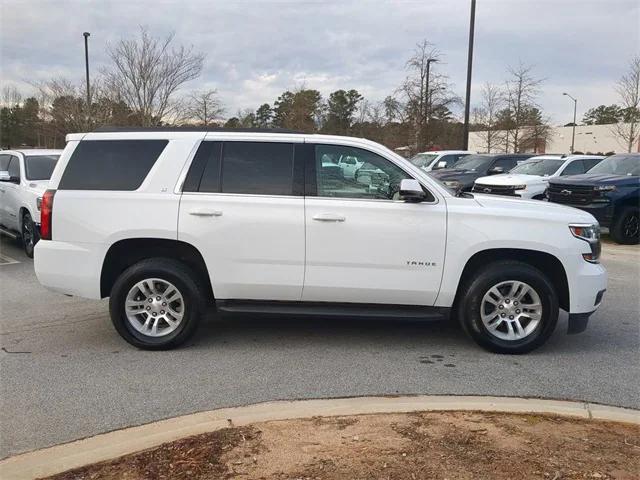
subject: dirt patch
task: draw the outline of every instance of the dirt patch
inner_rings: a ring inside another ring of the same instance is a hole
[[[353,479],[497,479],[538,478],[551,480],[570,479],[640,479],[640,427],[627,424],[583,420],[556,416],[463,412],[425,412],[408,414],[382,414],[336,417],[315,417],[308,419],[258,423],[247,427],[229,428],[172,442],[149,450],[53,476],[49,480],[182,479],[320,479],[324,480]]]

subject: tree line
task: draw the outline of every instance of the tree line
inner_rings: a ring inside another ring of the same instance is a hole
[[[452,112],[463,105],[443,67],[444,55],[426,40],[417,45],[406,62],[406,76],[399,86],[381,101],[370,101],[355,89],[337,89],[324,98],[320,91],[303,85],[283,92],[271,102],[226,116],[223,102],[215,89],[184,92],[187,84],[201,75],[206,55],[176,44],[174,34],[161,38],[155,37],[142,27],[136,37],[122,39],[106,48],[109,63],[92,80],[88,103],[86,99],[86,85],[65,79],[53,79],[32,84],[33,93],[25,98],[15,87],[7,86],[1,91],[0,128],[0,143],[3,147],[24,145],[63,148],[66,133],[92,130],[102,125],[123,126],[223,126],[229,128],[283,128],[309,133],[321,133],[364,137],[384,144],[390,148],[407,147],[412,152],[434,149],[459,148],[462,144],[463,125]],[[531,66],[521,64],[507,69],[504,84],[486,84],[482,87],[479,104],[474,108],[471,130],[480,136],[483,150],[513,152],[542,150],[550,133],[549,120],[538,103],[543,80],[535,75]],[[640,60],[633,59],[629,71],[617,85],[622,104],[596,107],[584,114],[584,123],[614,123],[631,146],[640,129],[640,94]]]

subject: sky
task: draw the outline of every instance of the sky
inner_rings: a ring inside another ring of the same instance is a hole
[[[427,39],[443,53],[443,62],[431,67],[450,76],[454,91],[463,99],[465,90],[470,0],[374,1],[244,1],[220,0],[148,1],[126,0],[78,1],[0,0],[0,85],[13,84],[28,94],[31,82],[63,76],[79,83],[84,77],[83,31],[91,32],[89,50],[92,73],[107,65],[106,45],[137,35],[142,24],[156,37],[175,32],[175,42],[207,54],[202,75],[184,86],[185,91],[217,88],[228,118],[242,108],[256,108],[263,103],[272,103],[283,91],[302,87],[318,89],[326,99],[331,90],[357,88],[370,102],[378,102],[394,91],[407,75],[405,65],[417,43]],[[471,106],[479,102],[480,87],[486,82],[504,84],[508,67],[521,63],[533,66],[533,75],[543,79],[539,103],[554,125],[572,122],[573,102],[561,94],[566,91],[578,99],[578,120],[589,107],[617,102],[614,84],[625,71],[629,59],[640,52],[640,0],[477,0],[476,23]]]

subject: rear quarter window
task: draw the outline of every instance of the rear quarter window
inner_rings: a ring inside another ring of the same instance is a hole
[[[110,190],[131,191],[139,188],[167,144],[169,140],[86,140],[80,142],[70,158],[63,174],[58,188],[64,190]]]

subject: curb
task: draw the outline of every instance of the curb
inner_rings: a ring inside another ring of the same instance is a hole
[[[235,427],[265,421],[307,418],[314,416],[336,416],[381,413],[404,413],[418,411],[471,411],[517,413],[543,413],[577,417],[589,420],[594,419],[630,423],[640,425],[640,411],[636,410],[581,402],[485,396],[444,396],[416,395],[418,396],[366,397],[268,402],[239,407],[224,408],[177,417],[140,426],[128,428],[22,454],[0,461],[0,478],[18,480],[47,476],[147,449],[182,438],[228,427],[231,421]]]

